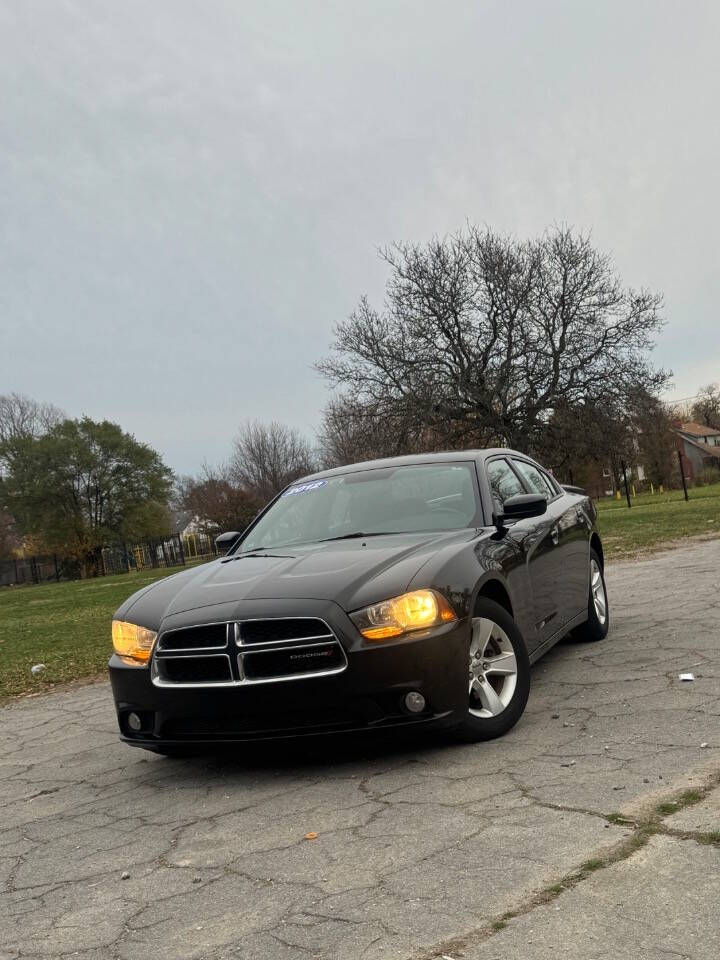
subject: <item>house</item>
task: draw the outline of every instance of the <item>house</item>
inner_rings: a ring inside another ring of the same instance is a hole
[[[720,431],[694,422],[676,423],[674,429],[677,448],[683,455],[685,474],[686,478],[696,478],[707,468],[720,468]]]
[[[199,518],[193,515],[190,511],[182,510],[173,511],[171,529],[172,533],[184,537],[204,532]]]
[[[575,472],[577,476],[573,475],[573,479],[588,492],[590,496],[596,499],[614,496],[616,485],[610,465],[592,461],[588,461],[580,466]]]

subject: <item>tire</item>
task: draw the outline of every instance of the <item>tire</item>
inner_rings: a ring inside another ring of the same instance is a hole
[[[572,632],[573,639],[585,642],[596,642],[605,638],[608,634],[610,622],[610,614],[602,564],[597,552],[591,548],[590,555],[590,571],[587,620]],[[602,610],[604,604],[604,616]]]
[[[495,601],[481,597],[477,602],[468,643],[468,657],[470,664],[463,681],[468,685],[468,706],[466,716],[454,733],[462,742],[480,742],[500,737],[512,728],[524,712],[530,690],[530,667],[527,649],[521,633],[510,614]]]

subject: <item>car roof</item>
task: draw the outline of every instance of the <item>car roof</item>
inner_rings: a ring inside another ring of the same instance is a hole
[[[363,470],[367,470],[415,465],[434,464],[481,459],[484,460],[496,455],[511,455],[534,461],[527,455],[508,448],[488,448],[484,449],[455,450],[433,453],[417,454],[378,459],[350,464],[343,466],[317,472],[297,479],[293,483],[307,482],[314,479],[327,478]]]

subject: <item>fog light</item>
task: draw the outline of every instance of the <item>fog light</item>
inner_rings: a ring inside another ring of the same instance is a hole
[[[134,732],[140,732],[142,728],[142,720],[140,716],[134,712],[130,712],[127,717],[127,723],[129,728]]]
[[[412,691],[407,693],[404,699],[405,708],[411,713],[419,713],[424,710],[426,703],[424,696],[420,693],[416,691]]]

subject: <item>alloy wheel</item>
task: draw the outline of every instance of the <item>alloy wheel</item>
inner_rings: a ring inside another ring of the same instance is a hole
[[[518,668],[515,653],[509,637],[501,627],[491,619],[480,617],[472,619],[472,628],[469,659],[469,711],[472,716],[483,718],[496,717],[510,704],[516,688]]]
[[[592,557],[590,565],[590,587],[596,616],[601,626],[604,626],[607,615],[607,603],[605,589],[602,574],[599,566],[596,560]]]

